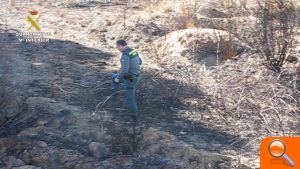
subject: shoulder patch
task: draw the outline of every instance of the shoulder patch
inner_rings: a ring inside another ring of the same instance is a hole
[[[129,51],[129,53],[128,53],[131,58],[133,58],[137,56],[138,56],[138,54],[136,50],[135,49],[131,49],[133,50]]]

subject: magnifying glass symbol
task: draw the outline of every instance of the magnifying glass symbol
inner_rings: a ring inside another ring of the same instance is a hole
[[[273,157],[278,158],[283,157],[288,163],[291,167],[294,167],[295,165],[294,161],[287,155],[285,154],[286,150],[286,146],[285,146],[284,142],[280,141],[282,140],[276,139],[272,141],[269,146],[269,152]]]

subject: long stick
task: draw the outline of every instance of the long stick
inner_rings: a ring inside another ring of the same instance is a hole
[[[101,104],[101,106],[98,110],[98,107],[99,107],[101,102],[98,103],[96,107],[94,112],[93,112],[92,116],[96,115],[94,114],[98,112],[99,111],[97,110],[101,111],[105,103],[114,95],[122,91],[123,91],[125,90],[120,90],[118,91],[117,91],[107,97],[105,101]]]

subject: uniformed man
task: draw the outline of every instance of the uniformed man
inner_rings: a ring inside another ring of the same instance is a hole
[[[141,68],[142,61],[138,54],[136,50],[131,48],[127,46],[127,42],[122,39],[117,41],[116,45],[117,49],[122,53],[121,59],[120,57],[121,68],[119,73],[112,76],[113,80],[113,89],[118,89],[120,83],[125,83],[126,92],[125,96],[126,100],[128,106],[131,111],[132,115],[137,116],[138,114],[138,110],[135,96],[137,87],[141,78],[140,76],[141,70],[140,66]]]

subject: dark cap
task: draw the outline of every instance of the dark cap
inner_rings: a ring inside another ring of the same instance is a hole
[[[116,44],[119,45],[123,46],[127,46],[127,42],[125,40],[121,39],[119,40],[117,40]]]

